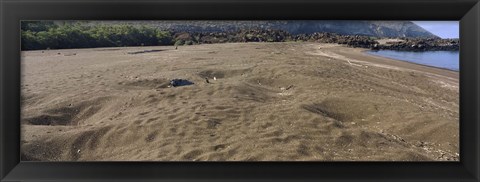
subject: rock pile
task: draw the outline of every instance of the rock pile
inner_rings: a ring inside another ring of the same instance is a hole
[[[439,50],[446,51],[458,51],[459,49],[459,44],[460,44],[458,39],[426,39],[414,38],[416,39],[403,38],[404,41],[398,42],[394,42],[389,44],[383,45],[378,45],[373,48],[376,49],[398,50],[405,51],[441,51]]]
[[[340,35],[335,33],[321,32],[317,32],[310,34],[299,34],[293,35],[285,31],[269,29],[251,29],[249,30],[244,30],[228,32],[211,32],[207,33],[203,32],[180,32],[174,34],[174,39],[178,42],[174,45],[181,45],[222,43],[233,42],[275,42],[298,41],[329,43],[334,43],[346,45],[352,47],[357,47],[375,49],[399,50],[410,51],[445,50],[459,50],[459,39],[420,38],[399,38],[403,41],[395,42],[390,42],[386,44],[379,44],[376,40],[380,38],[361,35]]]

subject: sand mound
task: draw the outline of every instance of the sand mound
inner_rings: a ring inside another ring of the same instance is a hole
[[[234,77],[243,75],[249,72],[252,69],[244,69],[226,70],[212,70],[208,69],[210,70],[204,70],[199,72],[198,75],[201,78],[212,78],[217,77],[215,78],[220,79]]]
[[[50,109],[44,111],[43,114],[31,117],[26,117],[23,121],[24,124],[39,125],[76,125],[92,116],[102,109],[101,103],[105,102],[108,98],[98,98],[93,100],[72,104],[73,103],[68,104],[64,103],[57,105],[63,105],[63,107],[57,107]]]
[[[353,99],[328,98],[320,103],[316,103],[307,105],[303,105],[302,108],[306,110],[323,116],[328,117],[335,119],[339,121],[351,121],[360,120],[364,118],[377,112],[378,110],[374,104],[364,101],[357,101]]]
[[[275,97],[275,92],[267,88],[263,87],[259,85],[244,83],[237,86],[235,88],[235,92],[237,96],[237,98],[244,100],[248,100],[258,102],[266,102],[270,100]]]

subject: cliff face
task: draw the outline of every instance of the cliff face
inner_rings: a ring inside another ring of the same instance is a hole
[[[290,20],[288,21],[133,21],[129,22],[121,21],[106,21],[101,23],[111,24],[114,23],[124,23],[138,25],[153,26],[162,29],[170,30],[178,32],[211,32],[234,31],[245,29],[274,29],[287,31],[291,34],[308,34],[316,32],[323,32],[336,33],[342,35],[360,35],[380,37],[398,37],[421,38],[438,38],[438,37],[424,29],[409,21],[349,21],[327,20]],[[100,22],[89,22],[95,24]]]

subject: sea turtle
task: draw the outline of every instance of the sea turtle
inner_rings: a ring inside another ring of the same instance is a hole
[[[183,79],[172,79],[170,82],[169,86],[174,87],[189,85],[194,84],[193,82]]]

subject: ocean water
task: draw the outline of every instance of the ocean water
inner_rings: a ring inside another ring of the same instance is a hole
[[[405,51],[383,50],[373,50],[368,52],[368,54],[390,58],[398,60],[410,62],[424,65],[447,69],[457,71],[459,71],[459,51],[429,51],[419,52]]]

